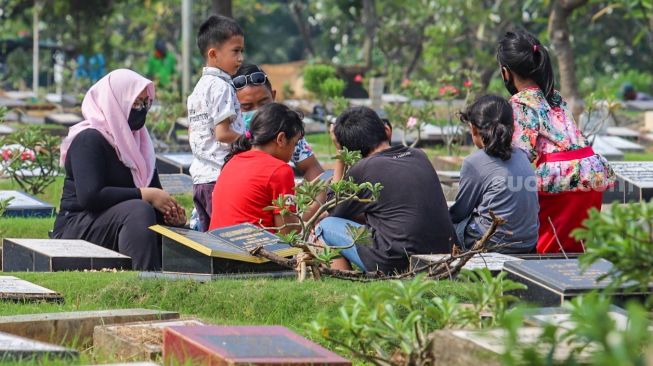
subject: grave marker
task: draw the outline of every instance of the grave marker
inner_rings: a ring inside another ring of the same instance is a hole
[[[31,339],[47,342],[61,343],[75,341],[79,345],[88,345],[92,343],[94,327],[101,325],[105,325],[144,321],[168,319],[179,319],[179,313],[173,312],[143,309],[117,309],[112,310],[66,312],[5,316],[0,316],[0,331]]]
[[[0,300],[27,301],[37,301],[41,300],[50,301],[62,301],[63,297],[58,293],[46,288],[12,276],[0,276]]]
[[[511,280],[525,284],[529,289],[516,291],[515,294],[525,301],[536,303],[545,306],[561,306],[563,302],[579,295],[595,290],[605,290],[611,281],[608,277],[598,281],[602,276],[608,273],[612,266],[611,262],[600,260],[589,267],[585,271],[581,271],[578,259],[511,261],[505,263],[504,268]],[[621,300],[631,296],[641,296],[641,293],[628,293],[626,285],[622,285],[611,294]]]
[[[93,345],[95,356],[99,355],[122,361],[131,361],[154,360],[161,356],[163,344],[163,328],[170,326],[192,326],[205,325],[202,322],[194,319],[188,319],[186,320],[174,320],[130,323],[119,325],[98,326],[94,328],[93,339]]]
[[[637,141],[640,136],[639,132],[627,127],[619,127],[613,126],[615,127],[607,127],[606,131],[607,135],[620,137],[628,140]]]
[[[611,165],[616,175],[616,180],[615,187],[604,194],[604,203],[610,203],[615,200],[621,203],[645,201],[650,201],[653,197],[653,162],[623,162],[619,163],[612,163]]]
[[[645,127],[646,131],[653,132],[653,110],[649,110],[651,111],[646,111],[644,117],[645,123]]]
[[[623,152],[633,152],[638,153],[645,152],[645,148],[641,145],[617,136],[596,136],[593,144],[600,143],[604,143],[613,147]]]
[[[538,308],[528,312],[525,318],[525,323],[534,326],[543,326],[548,324],[552,324],[564,329],[571,330],[575,328],[575,323],[570,316],[571,311],[569,309],[560,307],[547,308]],[[614,321],[617,329],[624,332],[627,328],[628,320],[627,314],[622,308],[612,305],[607,315]]]
[[[15,132],[15,130],[9,126],[5,125],[0,123],[0,135],[8,135],[14,132]]]
[[[592,143],[592,147],[595,153],[603,156],[606,160],[611,161],[620,161],[624,160],[624,153],[618,149],[610,145],[606,142],[597,136]]]
[[[461,178],[460,171],[454,170],[438,170],[437,174],[441,182],[441,183],[448,184],[455,183],[459,182]]]
[[[159,174],[159,177],[163,190],[170,194],[192,194],[193,190],[193,183],[192,179],[189,175],[183,174]]]
[[[185,174],[189,175],[189,169],[193,159],[193,155],[190,153],[163,153],[156,156],[156,167],[159,174]]]
[[[492,273],[497,273],[504,269],[504,263],[510,261],[520,261],[523,260],[512,256],[497,253],[478,253],[473,256],[463,267],[462,269],[472,270],[480,268],[488,268]],[[426,255],[412,255],[410,258],[410,266],[411,270],[416,270],[424,267],[449,257],[449,254],[428,254]],[[452,263],[452,265],[456,265],[458,263],[459,259]]]
[[[199,326],[193,327],[184,326],[180,327],[169,327],[164,330],[163,343],[164,341],[163,354],[165,364],[192,362],[207,364],[244,365],[271,365],[275,364],[292,365],[351,365],[350,361],[300,336],[284,327],[278,326]]]
[[[0,362],[17,362],[29,360],[38,360],[46,357],[48,358],[67,359],[71,360],[78,357],[78,353],[76,350],[32,340],[10,334],[0,332]]]
[[[50,124],[55,124],[63,126],[70,127],[82,121],[84,118],[76,114],[70,113],[53,113],[45,116],[45,123]]]
[[[26,239],[4,238],[3,243],[3,272],[18,271],[50,272],[68,270],[100,270],[105,268],[126,269],[131,269],[131,258],[121,254],[83,240],[61,239]]]
[[[200,273],[207,274],[278,271],[287,269],[265,259],[249,254],[249,250],[253,249],[260,245],[280,256],[285,257],[299,253],[299,249],[280,242],[277,236],[254,225],[248,223],[214,230],[204,233],[186,229],[156,225],[149,228],[163,236],[162,259],[162,271],[180,273]]]
[[[7,217],[50,217],[54,215],[54,206],[51,205],[23,192],[12,190],[0,190],[0,200],[12,198],[4,215]]]
[[[492,329],[488,330],[440,330],[433,333],[429,336],[434,339],[432,352],[434,359],[434,364],[456,366],[471,365],[475,364],[497,366],[501,365],[500,356],[507,349],[505,344],[506,332],[502,329]],[[539,345],[539,337],[544,333],[544,328],[524,327],[517,330],[520,345]],[[578,345],[561,342],[556,348],[552,356],[553,360],[561,362],[566,360]],[[579,354],[577,359],[582,363],[589,361],[590,351],[589,346]],[[549,352],[550,348],[543,348],[539,351],[545,354]]]

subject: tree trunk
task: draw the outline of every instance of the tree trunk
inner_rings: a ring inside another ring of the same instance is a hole
[[[548,34],[554,48],[554,52],[558,61],[560,77],[560,86],[561,92],[568,102],[575,119],[577,120],[583,108],[576,78],[573,49],[570,40],[570,33],[568,23],[568,19],[574,10],[588,3],[588,0],[554,0],[551,6],[548,25]]]
[[[233,17],[232,12],[232,0],[213,0],[212,3],[212,10],[214,14],[217,14],[232,18]]]
[[[375,0],[363,0],[363,8],[362,21],[365,31],[365,36],[363,45],[363,49],[365,69],[367,71],[373,68],[373,56],[374,42],[376,34],[377,23],[376,22],[376,7]]]
[[[315,50],[312,43],[309,26],[305,20],[303,16],[303,12],[304,6],[301,2],[297,1],[293,1],[289,3],[290,11],[292,17],[299,30],[303,40],[305,52],[307,53],[310,58],[314,58],[316,55]]]

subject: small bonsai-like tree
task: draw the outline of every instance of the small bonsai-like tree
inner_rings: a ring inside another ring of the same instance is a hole
[[[0,140],[1,153],[0,166],[1,172],[7,175],[25,191],[35,195],[43,193],[48,186],[53,183],[60,171],[59,164],[59,148],[60,138],[48,134],[39,127],[35,126],[18,131]]]
[[[265,228],[279,230],[287,228],[291,231],[286,234],[277,234],[282,241],[293,247],[301,249],[301,253],[293,258],[283,258],[267,250],[262,246],[251,249],[250,253],[272,261],[283,266],[297,270],[299,280],[303,281],[310,273],[314,279],[319,279],[322,274],[337,277],[357,280],[386,279],[400,279],[414,276],[417,272],[428,272],[428,278],[439,279],[452,278],[474,254],[484,251],[486,243],[504,221],[492,213],[493,221],[487,232],[475,244],[468,252],[460,253],[455,246],[451,255],[440,260],[415,268],[408,272],[395,275],[386,275],[380,272],[367,272],[338,270],[330,268],[331,261],[338,256],[340,251],[356,245],[370,244],[370,235],[365,227],[356,228],[352,226],[348,227],[348,233],[352,239],[352,244],[330,247],[319,243],[313,235],[314,229],[320,218],[332,208],[341,203],[353,200],[361,202],[373,202],[379,199],[383,187],[378,183],[373,184],[369,182],[357,183],[351,177],[337,182],[329,183],[320,179],[305,182],[296,188],[295,195],[287,196],[281,195],[265,209],[279,211],[283,217],[291,216],[295,218],[292,222],[286,221],[281,227]],[[344,147],[336,157],[345,165],[345,172],[361,158],[360,151],[349,151]]]

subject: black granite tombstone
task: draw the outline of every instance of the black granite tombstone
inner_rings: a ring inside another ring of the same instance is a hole
[[[159,174],[185,174],[189,175],[189,169],[193,159],[193,155],[190,153],[163,153],[156,156],[156,167]]]
[[[193,183],[192,179],[189,175],[183,174],[159,174],[159,178],[161,182],[163,190],[170,194],[192,194],[193,190]]]
[[[49,272],[71,270],[99,270],[107,268],[114,269],[131,269],[131,258],[97,245],[81,240],[53,239],[26,239],[4,238],[3,243],[3,272],[18,271]]]
[[[54,206],[40,200],[23,192],[12,190],[4,190],[0,192],[0,200],[11,199],[5,212],[4,216],[9,217],[51,217],[54,213]]]
[[[205,233],[181,228],[168,227],[156,225],[150,228],[163,236],[162,261],[162,272],[211,274],[230,273],[245,273],[279,271],[287,269],[265,259],[250,254],[249,250],[253,249],[260,245],[265,247],[265,249],[283,257],[297,254],[300,250],[279,242],[279,238],[275,235],[251,224],[243,224],[214,230]]]
[[[581,269],[577,259],[552,259],[550,260],[530,260],[505,262],[504,269],[511,280],[525,284],[529,289],[516,291],[516,295],[526,301],[539,304],[543,306],[561,306],[563,302],[579,295],[595,290],[606,290],[610,282],[609,278],[598,279],[610,271],[612,264],[604,260],[600,260],[583,271]],[[627,291],[626,285],[613,290],[611,294],[620,301],[624,300],[628,297],[639,297],[644,294]]]

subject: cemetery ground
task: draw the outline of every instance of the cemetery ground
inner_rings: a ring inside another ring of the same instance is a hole
[[[392,286],[388,281],[365,283],[326,278],[321,281],[298,282],[293,278],[220,279],[207,282],[199,282],[187,280],[144,279],[139,277],[137,272],[126,271],[108,272],[86,272],[20,273],[5,273],[53,290],[63,295],[64,301],[60,303],[52,302],[0,302],[0,315],[7,316],[11,315],[77,311],[140,308],[179,312],[182,317],[193,317],[209,324],[230,325],[282,325],[333,350],[337,347],[331,342],[318,338],[311,332],[309,324],[317,315],[336,316],[344,301],[363,290],[382,291]],[[47,238],[55,218],[0,218],[1,238]],[[462,281],[434,281],[433,295],[444,298],[451,296],[460,302],[467,302],[470,289],[481,286]],[[328,165],[335,151],[327,134],[321,133],[307,136],[319,160]],[[120,361],[103,355],[97,356],[91,347],[77,345],[73,342],[65,345],[77,348],[81,355],[75,364],[98,364]],[[37,198],[58,208],[63,182],[61,175]],[[646,151],[642,153],[627,153],[623,156],[626,161],[653,161],[653,152]],[[438,155],[446,155],[446,149],[441,146],[427,146],[423,148],[431,160]],[[190,193],[174,196],[186,208],[188,218],[193,205]],[[20,189],[8,179],[0,179],[0,190]],[[48,360],[33,363],[53,365],[70,364],[70,360],[60,361]],[[361,360],[337,350],[344,356],[353,360],[354,364],[364,364]],[[467,147],[462,147],[459,155],[466,156],[471,150]]]
[[[4,316],[28,314],[74,311],[143,308],[178,312],[183,317],[193,317],[209,324],[230,325],[278,325],[285,326],[303,336],[311,337],[307,324],[319,314],[335,315],[345,299],[365,288],[380,289],[388,287],[388,282],[363,283],[327,278],[320,281],[297,282],[295,278],[221,279],[203,283],[189,280],[172,281],[161,279],[143,279],[138,277],[138,273],[129,271],[107,272],[90,272],[16,273],[2,273],[7,276],[14,276],[63,294],[64,302],[0,302],[0,314]],[[1,236],[7,238],[47,238],[55,218],[0,218]],[[326,133],[308,137],[321,161],[327,161],[335,152]],[[471,286],[451,281],[437,282],[437,295],[445,297],[452,295],[462,301],[465,297],[461,286]],[[60,176],[37,198],[58,207],[64,178]],[[92,348],[77,348],[81,355],[75,364],[107,363],[117,361],[109,358],[97,358]],[[188,218],[193,205],[190,193],[174,196],[186,208]],[[0,179],[0,190],[21,189],[8,179]],[[70,360],[34,361],[34,364],[70,364]],[[335,349],[328,342],[318,339],[313,339],[330,349]],[[437,153],[435,148],[429,155]]]

